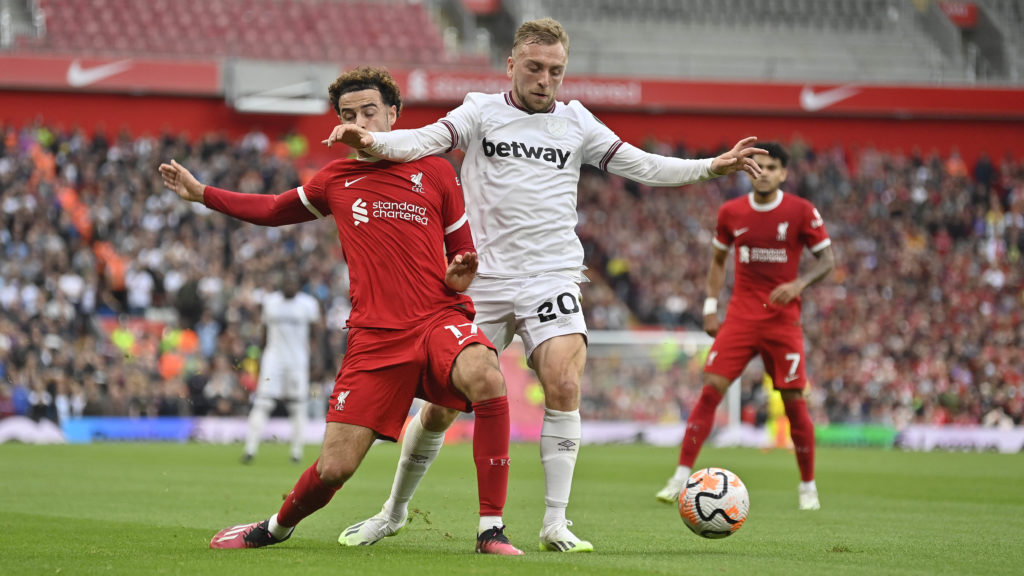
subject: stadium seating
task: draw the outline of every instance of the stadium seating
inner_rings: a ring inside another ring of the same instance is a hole
[[[46,34],[38,39],[19,38],[18,47],[21,51],[84,54],[99,56],[140,56],[182,58],[232,58],[324,62],[357,62],[370,58],[384,64],[445,66],[451,64],[480,65],[479,59],[446,52],[440,29],[422,3],[398,0],[381,2],[324,0],[293,1],[275,0],[180,0],[168,5],[142,0],[39,0],[46,19]]]
[[[851,82],[964,82],[964,71],[955,59],[944,58],[917,23],[910,3],[882,0],[637,0],[626,3],[609,0],[541,0],[542,12],[560,20],[572,33],[573,73],[639,76]]]

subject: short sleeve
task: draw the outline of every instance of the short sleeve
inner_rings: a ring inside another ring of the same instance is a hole
[[[299,197],[306,209],[318,218],[322,218],[330,214],[330,205],[327,199],[327,183],[332,175],[338,171],[334,167],[334,162],[326,166],[313,175],[307,183],[297,188]]]
[[[716,248],[727,251],[733,243],[735,239],[732,232],[732,227],[730,223],[729,213],[727,209],[727,204],[723,204],[718,211],[715,235],[712,242]]]
[[[804,244],[813,252],[817,252],[831,244],[823,219],[817,209],[808,201],[805,206],[806,214],[804,219],[804,229],[801,231],[804,238]]]

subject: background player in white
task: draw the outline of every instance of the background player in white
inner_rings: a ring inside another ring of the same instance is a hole
[[[300,463],[303,452],[303,436],[308,417],[308,405],[311,362],[321,362],[320,358],[313,358],[313,353],[320,338],[321,313],[319,303],[310,295],[300,291],[300,281],[296,271],[286,271],[281,283],[281,289],[267,295],[263,302],[261,322],[263,333],[262,354],[257,388],[249,416],[247,438],[241,462],[250,463],[257,453],[262,433],[273,410],[280,401],[286,402],[292,429],[290,457],[293,462]]]
[[[435,123],[419,129],[372,133],[351,125],[337,126],[325,143],[342,142],[384,159],[407,161],[459,148],[467,151],[462,171],[467,210],[479,256],[478,275],[468,292],[477,307],[477,323],[500,351],[519,333],[529,361],[545,392],[545,413],[539,450],[545,474],[545,511],[540,538],[540,549],[563,552],[592,551],[592,545],[571,533],[566,514],[580,439],[580,381],[586,358],[586,330],[577,283],[584,281],[583,247],[575,232],[577,187],[583,163],[653,186],[679,186],[743,169],[755,175],[759,169],[749,156],[764,151],[749,147],[756,139],[742,139],[732,150],[716,158],[686,160],[652,155],[623,142],[576,100],[567,104],[555,100],[568,62],[569,38],[558,21],[547,18],[524,23],[517,31],[506,71],[513,89],[500,94],[469,93],[463,104]],[[429,404],[422,410],[423,432],[403,441],[417,447],[403,453],[390,497],[379,515],[345,531],[338,540],[347,545],[369,544],[396,533],[406,522],[408,502],[443,442],[443,433],[459,413]]]

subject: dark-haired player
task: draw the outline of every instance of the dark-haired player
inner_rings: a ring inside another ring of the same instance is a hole
[[[820,508],[814,476],[814,428],[803,393],[807,385],[801,316],[800,295],[806,287],[825,278],[835,267],[830,240],[819,212],[808,200],[781,191],[780,186],[787,178],[788,155],[779,144],[763,143],[759,146],[768,153],[752,156],[760,168],[760,175],[751,177],[753,193],[724,203],[719,210],[711,262],[706,283],[707,298],[704,305],[704,329],[715,338],[705,362],[702,393],[688,419],[676,473],[656,496],[659,501],[675,503],[689,476],[696,457],[712,429],[716,409],[731,382],[738,377],[751,358],[760,354],[776,389],[780,391],[790,424],[801,480],[798,490],[800,510],[815,510]],[[724,322],[719,323],[717,297],[724,285],[726,261],[731,245],[734,251],[735,279],[732,295]],[[817,259],[803,274],[799,274],[799,261],[805,246]]]
[[[509,419],[506,391],[494,347],[473,322],[475,311],[471,300],[462,293],[473,279],[478,264],[458,179],[448,161],[434,157],[403,164],[375,160],[362,155],[357,159],[336,160],[320,170],[307,184],[276,196],[241,194],[203,185],[175,161],[159,166],[164,184],[185,199],[252,223],[277,227],[333,215],[349,267],[352,308],[348,348],[330,400],[325,436],[318,461],[304,472],[275,515],[266,520],[224,528],[210,542],[211,548],[254,548],[283,542],[301,520],[323,507],[355,472],[375,439],[396,440],[415,396],[450,409],[475,412],[473,449],[480,501],[480,516],[476,552],[505,555],[522,554],[505,538],[502,516],[508,481]],[[330,100],[342,123],[388,132],[401,110],[401,95],[391,76],[383,69],[359,68],[341,76],[329,87]],[[409,426],[419,426],[418,417]]]

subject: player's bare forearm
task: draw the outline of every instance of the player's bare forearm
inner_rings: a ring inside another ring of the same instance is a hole
[[[793,281],[782,284],[775,288],[769,296],[771,302],[775,304],[786,304],[799,296],[805,288],[826,278],[835,269],[834,256],[831,247],[827,247],[815,254],[817,260],[806,272]]]
[[[457,292],[463,292],[469,287],[476,273],[478,266],[478,258],[476,252],[467,252],[462,254],[456,254],[450,263],[446,272],[445,282],[449,287]]]

